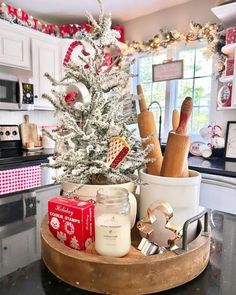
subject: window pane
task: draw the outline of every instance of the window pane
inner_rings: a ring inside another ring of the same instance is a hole
[[[152,101],[155,100],[157,100],[161,105],[163,108],[165,105],[166,88],[166,82],[156,82],[151,85],[153,85],[152,90]]]
[[[194,99],[193,102],[194,106],[207,106],[208,108],[210,101],[211,83],[211,77],[206,77],[202,78],[199,78],[195,79],[194,95]]]
[[[151,83],[152,81],[152,57],[150,56],[148,57],[143,57],[139,59],[139,83],[147,83],[147,82]]]
[[[165,108],[165,104],[166,88],[166,82],[157,82],[152,84],[153,85],[152,90],[152,101],[157,101],[160,105],[160,107],[156,104],[154,103],[151,108],[151,109],[153,112],[155,118],[157,129],[158,131],[159,125],[160,109],[161,106],[162,125],[164,121]]]
[[[164,62],[167,58],[167,55],[165,54],[161,54],[153,56],[153,64],[158,64],[163,63],[163,60]]]
[[[186,96],[188,96],[192,97],[193,85],[193,79],[188,79],[184,80],[178,80],[178,88],[177,103],[176,107],[180,108],[183,101]]]
[[[209,123],[209,108],[207,107],[194,107],[193,110],[191,118],[191,133],[194,134],[199,134],[199,130],[203,127],[208,125]]]
[[[145,99],[147,106],[151,103],[152,93],[152,84],[150,83],[148,84],[142,84],[142,87],[144,94]]]
[[[196,64],[195,75],[196,77],[203,76],[207,76],[212,74],[212,59],[207,59],[204,54],[205,51],[206,53],[206,48],[201,48],[197,50],[196,51]]]
[[[194,49],[192,50],[185,50],[181,51],[179,55],[179,59],[183,59],[184,67],[184,78],[189,78],[194,76],[194,63],[195,55],[195,51]]]

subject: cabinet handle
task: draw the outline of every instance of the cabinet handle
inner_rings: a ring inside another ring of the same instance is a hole
[[[38,98],[38,95],[35,95],[34,98]]]
[[[40,202],[40,200],[37,200],[38,205]]]
[[[9,247],[5,246],[4,245],[3,250],[7,250],[8,248]]]

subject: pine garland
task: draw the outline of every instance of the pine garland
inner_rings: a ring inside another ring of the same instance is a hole
[[[76,36],[76,39],[92,48],[89,52],[85,51],[78,56],[78,63],[74,61],[69,61],[66,66],[65,75],[61,81],[57,81],[47,73],[46,76],[56,88],[51,94],[45,94],[44,97],[50,101],[55,108],[59,118],[59,124],[57,129],[49,134],[59,148],[53,164],[47,164],[47,166],[57,169],[61,168],[62,172],[56,179],[57,182],[71,182],[79,184],[86,184],[121,183],[133,180],[133,176],[136,170],[144,165],[146,156],[151,150],[151,145],[147,146],[143,151],[141,147],[141,142],[136,139],[133,132],[128,129],[126,124],[135,114],[124,115],[121,110],[124,103],[128,101],[131,104],[136,97],[130,94],[129,87],[129,82],[131,75],[130,70],[130,66],[132,62],[127,56],[121,56],[109,67],[104,67],[104,49],[113,47],[117,48],[119,33],[111,28],[111,17],[104,14],[103,5],[103,1],[98,0],[100,8],[100,14],[97,21],[88,13],[88,20],[94,29],[89,33],[82,29]],[[107,157],[109,149],[109,142],[113,136],[119,136],[125,138],[130,147],[129,154],[119,166],[115,168],[111,168],[107,163]],[[89,91],[91,98],[90,103],[85,105],[80,100],[71,105],[65,102],[65,98],[67,94],[66,88],[71,85],[76,85],[79,83],[83,83]]]

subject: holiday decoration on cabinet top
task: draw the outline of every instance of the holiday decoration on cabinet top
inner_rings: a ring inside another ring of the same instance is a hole
[[[37,18],[32,16],[27,12],[20,8],[16,8],[9,4],[7,4],[0,0],[0,18],[7,21],[11,23],[15,23],[47,34],[52,35],[63,38],[73,38],[78,31],[83,30],[90,31],[92,27],[90,24],[85,22],[81,24],[70,24],[58,25],[50,23],[45,23],[41,21]],[[120,33],[120,37],[118,38],[120,42],[124,42],[124,29],[121,25],[117,24],[113,26],[113,29],[118,31]]]

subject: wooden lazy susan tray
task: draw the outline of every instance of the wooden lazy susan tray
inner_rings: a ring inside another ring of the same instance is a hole
[[[90,291],[105,294],[145,294],[157,292],[173,288],[183,284],[197,277],[206,267],[209,261],[210,247],[210,239],[209,235],[206,231],[206,221],[204,228],[200,225],[197,237],[192,242],[187,245],[187,249],[178,251],[178,254],[174,252],[169,252],[157,255],[145,256],[136,248],[141,238],[134,238],[130,252],[125,257],[119,258],[107,257],[98,255],[93,248],[86,252],[74,250],[62,244],[53,236],[49,230],[47,217],[45,217],[41,225],[42,251],[42,257],[49,270],[56,276],[65,282],[76,287]]]

